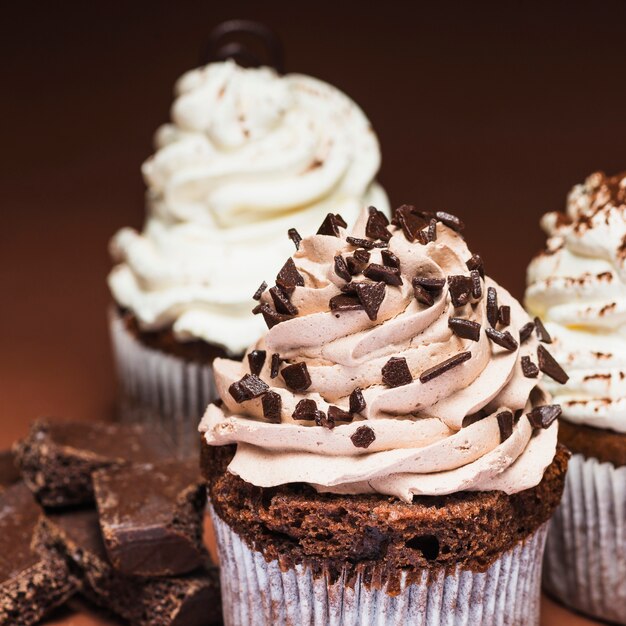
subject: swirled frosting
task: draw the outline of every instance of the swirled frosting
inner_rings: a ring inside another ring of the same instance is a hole
[[[367,118],[356,104],[337,89],[311,77],[295,74],[280,76],[269,68],[243,69],[231,61],[209,65],[185,74],[178,82],[171,123],[160,128],[156,135],[157,152],[144,163],[142,170],[147,186],[148,216],[142,233],[125,227],[113,238],[110,249],[117,264],[108,279],[115,300],[134,314],[143,330],[155,330],[171,327],[180,341],[198,339],[223,346],[232,354],[240,354],[262,334],[262,324],[249,316],[249,299],[264,278],[275,273],[294,246],[287,238],[288,227],[309,233],[330,208],[340,207],[345,216],[354,220],[361,208],[373,202],[385,208],[388,202],[382,189],[373,182],[381,163],[378,142]]]
[[[338,493],[382,493],[410,501],[414,495],[438,495],[467,490],[502,490],[510,494],[537,485],[555,455],[557,424],[551,420],[538,430],[535,413],[558,408],[545,406],[548,399],[538,384],[542,375],[536,368],[538,341],[529,331],[529,318],[517,301],[482,273],[478,257],[472,255],[447,214],[426,215],[403,207],[418,219],[420,230],[389,225],[387,242],[366,237],[375,212],[360,217],[350,239],[340,226],[336,236],[325,234],[305,238],[293,258],[288,281],[284,269],[277,283],[286,289],[292,311],[268,316],[269,330],[244,362],[219,359],[213,364],[222,405],[210,405],[199,427],[208,445],[238,444],[229,471],[262,488],[304,481],[319,490]],[[369,247],[366,267],[352,264],[349,277],[341,260],[348,261],[361,246]],[[305,401],[314,401],[315,418],[302,419]],[[268,312],[275,296],[265,292],[259,308]],[[469,330],[459,329],[449,318],[471,321]],[[532,371],[524,375],[521,358],[528,357]],[[496,329],[496,343],[486,335],[493,325]],[[373,299],[372,285],[383,297]]]
[[[582,184],[575,186],[569,194],[565,213],[553,212],[544,215],[541,224],[548,236],[546,247],[530,264],[527,277],[526,306],[531,313],[542,318],[552,338],[552,351],[570,372],[570,380],[564,387],[551,389],[562,405],[564,418],[572,422],[626,433],[626,172],[609,178],[599,171],[593,174]]]

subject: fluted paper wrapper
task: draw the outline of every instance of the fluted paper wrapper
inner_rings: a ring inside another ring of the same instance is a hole
[[[570,459],[562,503],[555,513],[550,527],[546,550],[544,569],[544,585],[547,591],[563,603],[593,617],[626,625],[626,467],[617,468],[609,463],[601,463],[596,459],[576,454]]]
[[[212,366],[193,362],[149,348],[140,343],[126,328],[124,322],[114,310],[110,316],[110,331],[120,390],[120,419],[129,423],[141,423],[156,427],[170,439],[180,458],[189,458],[189,454],[197,454],[199,447],[198,424],[209,403],[217,399],[217,395]]]
[[[220,561],[224,622],[226,626],[439,626],[531,626],[539,624],[541,568],[546,532],[545,524],[524,541],[505,553],[483,574],[459,569],[435,575],[424,569],[419,583],[401,584],[401,593],[392,597],[385,590],[366,587],[359,574],[352,586],[346,585],[344,574],[334,583],[324,576],[314,577],[309,567],[298,565],[284,571],[276,560],[268,562],[260,552],[254,551],[209,507],[215,527]]]

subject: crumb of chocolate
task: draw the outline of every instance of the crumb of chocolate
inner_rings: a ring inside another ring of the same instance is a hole
[[[352,442],[355,447],[364,448],[368,448],[373,442],[376,438],[373,429],[366,425],[358,427],[355,432],[352,434],[351,439]]]
[[[481,277],[484,278],[485,276],[484,264],[482,259],[479,254],[474,254],[466,263],[467,268],[471,271],[474,270],[478,271]]]
[[[470,277],[463,275],[453,275],[448,277],[449,292],[453,306],[456,308],[464,306],[469,303],[472,291],[472,282]]]
[[[501,443],[503,442],[511,436],[513,432],[514,418],[512,411],[503,411],[498,413],[496,417],[497,419],[500,433]]]
[[[461,318],[449,318],[448,323],[449,328],[453,331],[454,334],[462,338],[469,339],[473,341],[478,341],[480,337],[480,332],[481,326],[479,323],[469,320]]]
[[[388,247],[388,243],[385,241],[375,241],[349,236],[346,239],[347,243],[358,248],[372,249],[375,248],[384,248]]]
[[[353,421],[353,415],[349,412],[343,410],[337,406],[331,405],[328,409],[327,417],[334,422],[340,421],[349,422]]]
[[[540,344],[537,349],[538,363],[539,368],[542,372],[561,384],[565,384],[570,378],[560,365],[548,351],[544,346]]]
[[[436,241],[437,237],[437,220],[434,218],[432,218],[429,223],[426,233],[426,238],[429,243]]]
[[[489,339],[494,343],[504,348],[509,351],[515,351],[518,347],[518,343],[509,331],[499,331],[493,328],[486,328],[485,331]]]
[[[552,343],[552,339],[550,335],[539,317],[535,317],[534,321],[536,334],[539,340],[544,343],[548,343],[548,344]]]
[[[462,423],[462,427],[465,428],[477,422],[482,420],[488,416],[488,412],[484,409],[480,409],[480,410],[472,414],[467,415],[463,418]]]
[[[274,304],[276,311],[280,314],[294,316],[298,314],[298,309],[291,302],[287,293],[285,293],[280,287],[277,286],[270,288],[269,292]]]
[[[287,386],[294,391],[304,391],[310,387],[311,383],[311,379],[305,362],[299,362],[294,364],[286,366],[281,370],[281,374]]]
[[[350,395],[349,400],[349,405],[350,413],[361,413],[365,410],[366,406],[366,402],[363,395],[360,387],[356,387]]]
[[[475,300],[479,300],[482,296],[482,286],[480,272],[475,269],[470,271],[471,289],[471,295]]]
[[[445,225],[454,230],[458,232],[464,229],[464,224],[461,219],[454,215],[444,211],[437,211],[434,216]]]
[[[366,225],[365,233],[368,238],[376,240],[380,239],[388,242],[391,238],[391,234],[387,228],[389,222],[385,215],[374,207],[370,206],[369,209],[369,216]]]
[[[344,259],[341,255],[334,256],[334,270],[336,275],[344,280],[348,282],[351,280],[351,275]]]
[[[390,387],[397,387],[409,384],[414,381],[405,358],[403,357],[391,357],[382,368],[382,382]]]
[[[447,359],[440,363],[424,371],[420,376],[420,380],[422,383],[426,383],[460,365],[471,358],[471,352],[465,351]]]
[[[269,388],[269,386],[257,376],[253,374],[245,374],[242,379],[231,384],[228,391],[238,404],[258,397],[265,393]]]
[[[520,338],[520,342],[523,343],[529,339],[535,327],[534,322],[528,322],[520,329],[519,334]]]
[[[500,305],[498,312],[498,320],[501,325],[506,327],[510,325],[511,319],[511,311],[510,306],[506,305]]]
[[[263,414],[265,418],[274,423],[280,423],[281,421],[282,400],[279,394],[271,390],[262,395],[262,401]]]
[[[487,292],[487,318],[491,326],[495,328],[497,324],[499,311],[497,294],[496,289],[492,287],[488,287]]]
[[[295,246],[296,250],[299,250],[300,244],[302,240],[301,236],[295,228],[290,228],[288,231],[288,237],[291,239]]]
[[[416,283],[414,278],[413,284],[414,296],[417,301],[429,307],[434,304],[434,297],[432,293],[417,283]]]
[[[316,425],[331,430],[335,428],[335,421],[329,413],[328,417],[323,411],[318,411],[315,420]]]
[[[305,421],[313,421],[316,419],[318,412],[317,405],[315,401],[311,399],[303,399],[298,402],[292,415],[293,419]]]
[[[271,357],[271,365],[270,378],[274,379],[278,376],[279,372],[279,368],[282,362],[279,353],[273,353]]]
[[[418,238],[420,243],[424,244],[428,243],[426,236],[421,230],[430,223],[419,215],[414,206],[408,205],[403,205],[395,210],[394,220],[401,228],[406,238],[409,242],[413,242]]]
[[[252,297],[253,297],[254,300],[259,301],[261,297],[264,292],[267,288],[268,286],[267,282],[263,281]]]
[[[344,294],[343,293],[332,297],[329,302],[329,304],[331,311],[347,311],[364,310],[363,306],[356,295]]]
[[[316,235],[324,235],[338,237],[340,236],[340,227],[347,228],[347,224],[339,214],[328,213],[318,230]]]
[[[400,261],[398,257],[394,253],[387,249],[381,250],[381,255],[383,263],[386,266],[400,269]]]
[[[532,362],[531,358],[528,356],[522,356],[521,361],[522,372],[525,377],[530,378],[536,378],[539,373],[539,369],[536,364]]]
[[[290,257],[281,269],[276,278],[276,284],[287,293],[290,294],[294,291],[296,286],[304,286],[305,284],[304,279],[298,271],[292,258]]]
[[[252,350],[248,355],[248,360],[250,371],[253,374],[257,376],[261,373],[263,367],[266,359],[266,350]]]
[[[376,320],[380,306],[384,299],[386,291],[386,286],[384,282],[369,283],[359,282],[354,285],[355,290],[362,305],[370,320]]]
[[[531,412],[526,413],[531,425],[535,428],[547,429],[562,413],[561,405],[546,405],[534,408]]]
[[[399,268],[395,267],[391,267],[374,263],[371,263],[363,272],[364,275],[374,281],[381,281],[392,286],[398,286],[402,284],[402,280]]]
[[[254,315],[261,313],[269,330],[276,325],[293,318],[293,316],[278,313],[266,303],[261,303],[255,307],[252,311]]]

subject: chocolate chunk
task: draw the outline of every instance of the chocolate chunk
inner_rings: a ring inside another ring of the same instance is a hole
[[[551,426],[554,421],[560,417],[562,410],[560,405],[546,405],[537,407],[527,414],[530,424],[535,428],[539,428],[546,429]]]
[[[352,296],[356,296],[357,292],[356,291],[356,287],[357,282],[352,281],[350,282],[345,284],[340,287],[341,292],[348,295]]]
[[[519,334],[520,338],[520,342],[523,343],[528,339],[529,339],[535,327],[534,322],[528,322],[520,329]]]
[[[274,379],[278,376],[279,372],[279,368],[282,362],[282,360],[278,353],[273,353],[271,359],[271,367],[270,378]]]
[[[509,351],[515,351],[518,347],[518,343],[508,330],[503,332],[497,330],[493,328],[486,328],[485,331],[489,339],[494,343],[504,348]]]
[[[482,297],[482,287],[481,278],[480,274],[478,270],[470,270],[471,290],[471,294],[476,301]]]
[[[364,270],[363,274],[368,278],[374,281],[381,281],[392,286],[398,286],[402,284],[402,280],[399,268],[372,263]]]
[[[206,498],[205,487],[196,460],[137,465],[127,468],[103,468],[92,475],[101,531],[109,561],[118,572],[134,576],[171,576],[185,574],[202,566],[208,556],[202,542],[203,523]]]
[[[484,264],[482,259],[479,254],[474,254],[466,263],[467,268],[471,271],[474,270],[478,271],[481,277],[484,278],[485,276]]]
[[[365,264],[369,263],[370,255],[371,257],[370,252],[367,251],[369,250],[362,249],[358,249],[354,251],[353,255],[355,259]],[[380,253],[384,255],[384,251]]]
[[[414,381],[405,358],[403,357],[391,357],[382,368],[382,378],[383,382],[390,387],[397,387],[409,384]]]
[[[504,305],[500,305],[498,313],[498,321],[502,326],[506,326],[510,325],[511,317],[511,311],[510,306]]]
[[[305,284],[304,279],[298,271],[292,258],[289,258],[281,269],[276,278],[276,284],[284,291],[288,294],[292,294],[296,286],[304,286]]]
[[[442,290],[446,283],[445,279],[441,278],[423,277],[417,276],[413,278],[412,283],[413,285],[417,284],[433,294],[438,294]]]
[[[480,409],[480,410],[472,414],[467,415],[463,418],[462,423],[462,427],[465,428],[473,424],[482,420],[488,416],[488,412],[484,409]]]
[[[340,294],[335,296],[330,299],[329,304],[331,311],[346,311],[363,310],[364,308],[356,295]]]
[[[364,425],[357,428],[355,432],[352,434],[351,439],[352,442],[355,447],[364,448],[368,448],[373,442],[376,438],[375,434],[372,428]]]
[[[231,384],[228,391],[238,404],[259,397],[269,389],[269,386],[257,376],[253,374],[245,374],[240,380]]]
[[[353,276],[360,274],[366,266],[368,262],[364,262],[358,259],[354,255],[346,257],[346,264],[349,274]]]
[[[413,283],[414,296],[418,302],[427,306],[428,308],[434,304],[434,297],[431,292],[427,290],[416,282],[414,278]]]
[[[529,356],[522,356],[521,360],[521,364],[523,375],[528,378],[536,378],[539,373],[539,368],[532,361]]]
[[[420,382],[425,383],[460,365],[471,358],[471,352],[467,351],[453,356],[434,366],[423,372],[420,376]]]
[[[335,428],[335,423],[333,418],[329,414],[328,416],[322,411],[318,411],[315,420],[316,425],[322,427],[327,428],[331,430]]]
[[[346,239],[347,243],[358,248],[372,249],[375,248],[386,248],[389,244],[385,241],[373,241],[356,237],[348,236]]]
[[[454,215],[447,212],[441,211],[437,211],[434,216],[445,225],[454,230],[458,232],[464,229],[464,224],[461,219]]]
[[[311,379],[305,362],[300,362],[285,367],[281,370],[281,374],[286,384],[291,390],[303,392],[311,386]]]
[[[387,249],[381,251],[381,255],[384,265],[386,266],[400,269],[400,261],[398,257],[394,253]]]
[[[261,373],[263,367],[266,359],[266,350],[252,350],[248,355],[248,360],[250,371],[253,374],[257,376]]]
[[[481,325],[478,323],[473,321],[460,318],[449,318],[448,325],[454,334],[462,338],[469,339],[473,341],[478,341],[480,337],[480,333]]]
[[[369,209],[369,216],[367,221],[365,233],[367,237],[375,240],[380,239],[388,242],[391,238],[391,234],[387,228],[389,221],[383,213],[375,208],[370,206]]]
[[[497,293],[494,287],[488,287],[487,292],[487,306],[486,304],[487,318],[490,325],[495,328],[497,324],[499,311]]]
[[[302,238],[298,232],[295,228],[290,228],[288,231],[288,237],[291,239],[295,246],[296,250],[299,250],[300,244],[302,240]]]
[[[260,300],[261,297],[265,290],[266,290],[268,286],[267,282],[263,281],[259,287],[256,291],[253,296],[253,299],[257,301]]]
[[[175,456],[175,451],[158,430],[148,426],[112,424],[93,422],[55,422],[40,420],[33,425],[28,436],[15,447],[16,459],[24,480],[39,502],[48,507],[62,507],[93,503],[92,472],[104,467],[119,466],[135,463],[151,463],[170,459]]]
[[[426,232],[426,236],[427,242],[432,242],[436,241],[437,237],[437,221],[435,218],[431,218],[428,228]]]
[[[341,255],[334,256],[334,270],[336,275],[344,280],[348,282],[351,280],[351,274],[346,264],[346,262]]]
[[[537,352],[539,369],[544,373],[552,378],[561,384],[565,384],[569,379],[568,375],[554,358],[543,345],[539,345]]]
[[[535,317],[534,321],[536,333],[539,340],[544,343],[548,343],[548,344],[552,343],[552,338],[543,324],[540,318]]]
[[[448,277],[449,291],[452,303],[454,307],[461,307],[469,303],[472,291],[472,283],[471,278],[463,275],[453,275]]]
[[[278,324],[288,320],[293,319],[293,316],[279,313],[273,309],[266,303],[262,303],[253,309],[253,314],[257,314],[261,313],[269,330]]]
[[[326,217],[317,232],[318,235],[324,235],[338,237],[340,236],[340,227],[347,228],[347,224],[339,214],[328,213]]]
[[[508,439],[512,435],[513,431],[513,426],[514,422],[513,413],[510,411],[503,411],[498,413],[496,417],[497,418],[500,434],[501,443]]]
[[[425,234],[421,232],[423,228],[427,226],[428,222],[421,216],[418,213],[414,207],[410,205],[403,205],[395,210],[394,218],[397,223],[402,229],[405,236],[408,241],[413,242],[417,239],[424,244],[428,242]]]
[[[316,419],[318,412],[317,405],[315,401],[311,399],[302,399],[297,404],[292,416],[294,420],[312,421]]]
[[[357,386],[350,395],[349,400],[349,407],[351,413],[361,413],[365,410],[366,406],[366,402],[362,393],[362,390]]]
[[[262,402],[263,414],[266,419],[274,423],[280,423],[281,421],[282,400],[279,394],[270,390],[265,393],[262,397]]]
[[[377,317],[379,309],[385,297],[386,290],[386,286],[384,282],[369,283],[361,282],[354,285],[358,298],[362,305],[370,320],[375,321]]]
[[[298,309],[290,302],[289,297],[280,287],[277,286],[270,288],[269,292],[272,298],[277,313],[284,315],[294,316],[298,314]]]
[[[351,422],[353,419],[353,415],[349,412],[343,410],[336,406],[331,405],[328,409],[328,419],[333,421],[333,423],[338,421]]]

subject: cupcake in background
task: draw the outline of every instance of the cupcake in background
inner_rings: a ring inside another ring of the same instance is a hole
[[[171,121],[156,132],[156,151],[141,168],[147,185],[147,217],[142,231],[124,227],[111,241],[111,251],[115,264],[108,281],[116,305],[111,314],[112,337],[123,398],[122,414],[126,419],[157,422],[169,433],[182,454],[197,447],[197,423],[215,393],[211,364],[216,356],[240,357],[261,335],[264,323],[251,315],[252,297],[265,277],[275,275],[300,238],[298,234],[312,231],[330,210],[339,207],[347,219],[353,222],[361,208],[373,203],[385,209],[388,199],[375,181],[380,163],[379,142],[361,108],[339,90],[317,79],[297,74],[280,75],[268,67],[244,69],[229,59],[187,72],[177,83]]]
[[[221,403],[210,405],[199,427],[204,437],[202,462],[220,557],[225,622],[228,626],[306,624],[317,626],[439,624],[454,626],[538,625],[541,569],[547,522],[561,498],[568,455],[557,443],[559,407],[552,404],[541,385],[545,374],[562,380],[565,374],[533,332],[534,326],[519,303],[486,275],[480,256],[472,255],[461,235],[462,221],[446,212],[426,213],[405,205],[396,211],[392,226],[381,213],[370,207],[350,234],[340,216],[329,216],[316,236],[306,237],[279,273],[276,286],[263,294],[258,309],[270,328],[243,361],[216,359],[214,367]],[[286,297],[278,307],[276,288]]]
[[[594,617],[626,625],[626,173],[611,177],[599,172],[592,175],[583,184],[575,186],[569,195],[565,213],[555,212],[546,214],[540,223],[548,236],[546,247],[529,265],[525,307],[544,322],[538,324],[540,341],[547,345],[569,373],[570,379],[562,386],[547,381],[547,387],[564,410],[559,438],[572,452],[563,501],[552,522],[546,552],[544,583],[548,592],[567,605]]]

